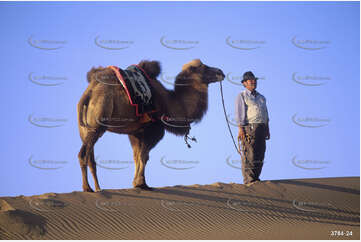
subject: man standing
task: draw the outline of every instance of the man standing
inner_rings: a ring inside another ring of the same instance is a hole
[[[242,172],[245,185],[250,185],[260,180],[259,177],[262,169],[266,146],[266,140],[270,139],[268,110],[267,109],[265,97],[255,90],[257,86],[257,79],[252,72],[249,71],[244,73],[242,83],[246,89],[237,96],[236,103],[236,119],[239,126],[238,142],[242,142]]]

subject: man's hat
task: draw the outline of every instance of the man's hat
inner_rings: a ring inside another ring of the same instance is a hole
[[[247,71],[249,72],[245,72],[243,75],[243,80],[241,82],[243,83],[244,81],[251,80],[258,80],[251,71]]]

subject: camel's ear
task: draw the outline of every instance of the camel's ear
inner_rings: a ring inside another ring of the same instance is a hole
[[[142,61],[137,65],[140,67],[145,71],[150,78],[155,79],[158,77],[161,71],[161,67],[159,62],[157,61]]]

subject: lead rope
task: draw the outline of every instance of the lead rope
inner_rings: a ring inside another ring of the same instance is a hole
[[[224,114],[228,128],[230,134],[235,148],[240,155],[242,159],[243,157],[243,155],[241,151],[240,143],[238,143],[238,148],[235,141],[230,127],[229,122],[227,115],[225,106],[224,101],[223,89],[222,85],[222,81],[220,81],[220,89],[222,101],[223,109],[224,110]]]
[[[188,148],[191,148],[191,146],[188,142],[188,138],[189,139],[192,141],[197,142],[196,138],[194,137],[190,137],[189,135],[189,131],[191,128],[189,125],[189,130],[187,132],[184,137],[185,142]]]

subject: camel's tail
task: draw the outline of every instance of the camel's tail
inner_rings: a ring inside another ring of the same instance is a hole
[[[91,96],[91,91],[87,89],[84,93],[79,101],[78,106],[78,121],[80,126],[84,127],[88,127],[87,120],[87,112],[88,106]]]
[[[77,108],[78,108],[78,117],[79,125],[83,127],[88,127],[87,120],[86,121],[87,116],[87,112],[88,106],[91,96],[91,84],[96,78],[96,73],[99,71],[101,71],[105,69],[101,67],[97,68],[92,68],[87,74],[87,80],[90,85],[88,87],[84,93],[79,101]]]

